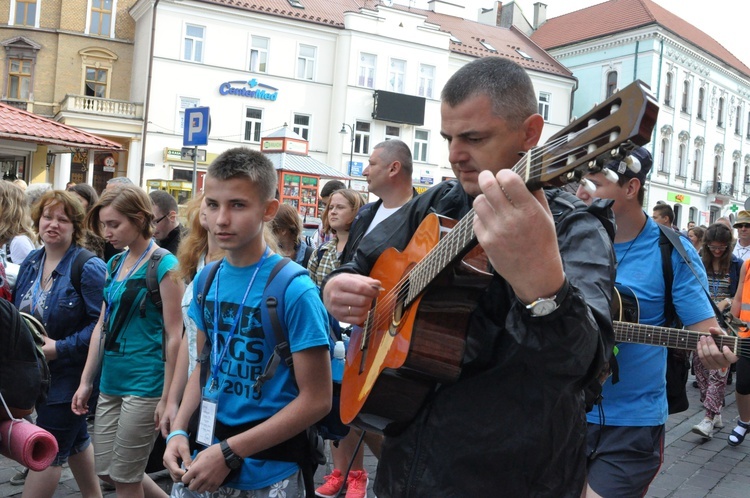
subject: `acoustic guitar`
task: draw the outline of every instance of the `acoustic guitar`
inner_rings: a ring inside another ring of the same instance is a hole
[[[384,251],[373,266],[370,276],[381,281],[383,287],[361,327],[355,327],[350,340],[342,385],[340,410],[342,421],[376,432],[386,432],[412,420],[428,396],[437,385],[456,381],[460,375],[468,321],[491,278],[488,262],[477,242],[473,229],[474,210],[457,222],[434,214],[425,217],[403,252],[391,248]],[[601,171],[603,162],[614,157],[624,157],[627,151],[650,140],[659,107],[642,82],[636,81],[557,133],[544,145],[528,151],[513,169],[524,179],[529,189],[538,189],[545,185],[559,186],[580,179],[586,174]]]
[[[613,327],[615,332],[615,342],[622,342],[658,346],[683,350],[696,350],[699,338],[708,334],[702,332],[658,326],[639,324],[639,306],[636,294],[629,287],[617,284],[613,293],[612,306]],[[750,339],[745,339],[730,335],[712,336],[720,350],[725,344],[735,355],[750,358]]]

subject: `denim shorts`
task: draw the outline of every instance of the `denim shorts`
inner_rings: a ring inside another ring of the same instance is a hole
[[[59,450],[51,466],[61,466],[66,463],[69,457],[83,451],[90,445],[91,441],[87,428],[86,415],[77,415],[72,411],[70,403],[60,403],[49,405],[42,405],[37,408],[37,426],[46,430],[54,436],[58,444]]]
[[[591,455],[588,464],[588,485],[599,495],[604,497],[637,498],[643,497],[662,464],[665,432],[665,425],[656,426],[634,427],[608,426],[601,427],[597,424],[588,424],[587,455]]]

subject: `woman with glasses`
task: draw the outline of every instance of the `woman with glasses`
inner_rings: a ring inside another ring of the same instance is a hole
[[[721,312],[730,308],[732,304],[732,297],[737,291],[742,265],[742,261],[732,254],[732,234],[730,229],[722,223],[714,223],[705,231],[702,252],[702,260],[706,270],[711,298]],[[724,401],[728,369],[718,370],[708,370],[701,362],[697,354],[694,354],[693,365],[698,386],[700,390],[700,397],[705,409],[705,416],[703,420],[692,428],[693,432],[707,438],[712,438],[713,428],[722,428],[721,411]]]

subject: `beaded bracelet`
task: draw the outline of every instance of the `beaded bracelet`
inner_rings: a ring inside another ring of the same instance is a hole
[[[187,432],[183,430],[177,430],[173,431],[168,435],[166,439],[166,443],[168,444],[171,439],[175,436],[183,436],[187,438],[189,438],[189,436]]]

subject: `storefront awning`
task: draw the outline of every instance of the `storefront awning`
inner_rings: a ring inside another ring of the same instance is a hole
[[[353,178],[348,175],[313,158],[313,157],[294,154],[282,153],[268,153],[264,153],[271,161],[276,169],[286,171],[318,176],[326,178],[331,178],[347,180]]]
[[[117,143],[84,131],[16,108],[6,104],[0,103],[0,139],[29,142],[44,145],[85,149],[106,150],[123,150],[122,146]]]

